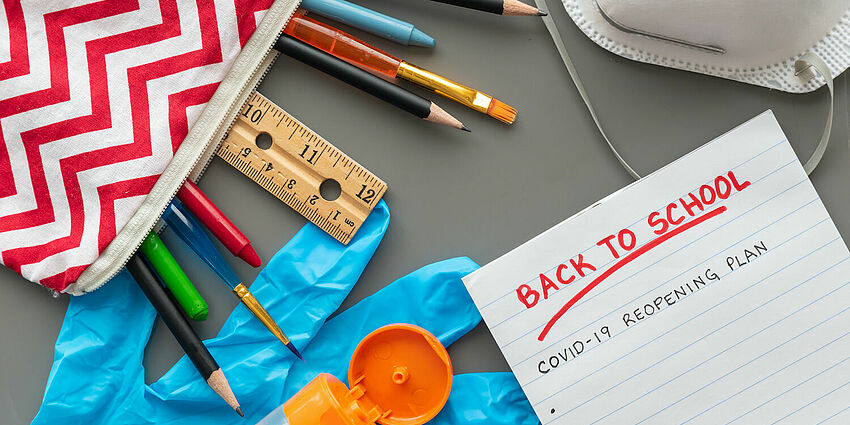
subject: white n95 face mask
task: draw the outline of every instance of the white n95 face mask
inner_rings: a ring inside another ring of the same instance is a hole
[[[822,78],[806,80],[795,75],[795,62],[805,53],[812,52],[824,60],[832,75],[838,75],[850,66],[850,0],[562,0],[566,10],[578,27],[596,44],[616,54],[632,60],[712,75],[788,92],[809,92],[825,84]]]
[[[710,75],[793,93],[810,92],[826,84],[832,97],[832,76],[840,74],[850,66],[850,0],[560,0],[577,26],[596,44],[617,55],[637,61]],[[633,176],[639,177],[620,156],[603,131],[551,18],[543,18],[574,81],[600,130],[618,159]],[[804,166],[809,173],[814,169],[826,149],[832,121],[832,100],[830,102],[827,124],[822,138],[812,157]],[[546,0],[535,0],[541,8]]]

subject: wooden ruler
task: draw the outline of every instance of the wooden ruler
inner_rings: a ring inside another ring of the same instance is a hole
[[[217,155],[332,236],[344,244],[348,243],[386,191],[388,187],[383,181],[256,91],[250,95],[225,139],[217,150]],[[325,200],[320,189],[323,184],[329,187],[334,186],[334,180],[340,189],[339,198]]]

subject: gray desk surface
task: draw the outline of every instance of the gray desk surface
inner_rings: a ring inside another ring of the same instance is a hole
[[[473,133],[465,133],[425,123],[288,58],[280,58],[259,90],[389,183],[386,198],[392,217],[387,235],[343,308],[350,306],[408,272],[435,261],[455,256],[469,256],[482,265],[631,181],[602,143],[539,18],[500,17],[420,0],[360,0],[364,4],[412,22],[439,41],[436,49],[405,48],[370,36],[362,37],[407,59],[491,93],[521,110],[516,125],[509,127],[440,98],[431,97],[466,123]],[[819,137],[826,109],[825,90],[805,95],[792,95],[715,78],[627,61],[598,48],[577,29],[557,2],[549,0],[551,11],[610,135],[642,173],[658,168],[764,110],[772,108],[798,154],[807,158]],[[38,410],[53,356],[52,350],[68,300],[66,295],[57,299],[4,268],[0,273],[0,420],[5,424],[28,423]],[[215,158],[199,185],[251,238],[261,257],[268,260],[306,221],[221,160]],[[850,236],[847,87],[846,75],[837,78],[837,106],[831,146],[812,179],[843,236]],[[204,338],[213,336],[237,301],[182,245],[167,234],[165,239],[210,304],[210,318],[196,327]],[[505,362],[486,328],[481,325],[449,349],[457,372],[508,370]],[[182,355],[178,345],[162,324],[158,322],[144,360],[149,383],[160,376]],[[231,262],[245,281],[251,281],[258,271],[235,259]]]

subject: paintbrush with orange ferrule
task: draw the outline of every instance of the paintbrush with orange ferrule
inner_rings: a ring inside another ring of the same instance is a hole
[[[399,59],[368,44],[341,30],[307,17],[304,11],[299,9],[284,29],[286,34],[316,48],[364,69],[394,78],[400,78],[424,87],[482,113],[489,115],[507,124],[513,124],[518,113],[516,109],[482,92],[463,85]]]

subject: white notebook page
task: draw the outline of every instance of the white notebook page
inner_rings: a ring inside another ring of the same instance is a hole
[[[767,111],[640,181],[634,183],[554,227],[464,278],[465,285],[543,424],[653,424],[850,423],[850,262],[847,248],[772,113]]]

